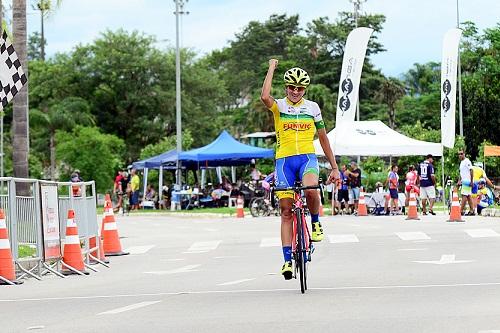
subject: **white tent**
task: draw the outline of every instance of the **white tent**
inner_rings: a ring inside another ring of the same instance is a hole
[[[431,154],[435,156],[442,156],[443,149],[440,143],[435,143],[416,140],[405,136],[393,130],[380,121],[355,121],[351,123],[345,123],[338,129],[333,129],[327,134],[332,148],[334,151],[335,155],[359,156],[400,156],[423,155]],[[318,139],[314,141],[314,145],[317,155],[325,156]]]

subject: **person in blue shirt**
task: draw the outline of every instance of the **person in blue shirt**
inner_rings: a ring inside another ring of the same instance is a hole
[[[433,164],[433,156],[430,154],[428,154],[423,162],[419,164],[418,171],[418,182],[420,186],[420,196],[422,204],[422,209],[423,215],[427,215],[427,200],[429,200],[429,213],[432,215],[436,215],[433,211],[433,206],[435,201],[436,195],[435,187],[436,181]]]

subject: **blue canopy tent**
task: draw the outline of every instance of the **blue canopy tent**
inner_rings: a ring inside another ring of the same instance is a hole
[[[179,158],[183,164],[190,161],[198,163],[199,167],[220,166],[232,166],[249,164],[253,158],[270,158],[274,157],[274,150],[256,147],[244,144],[233,138],[225,129],[213,142],[203,147],[179,153]]]
[[[244,144],[233,138],[225,129],[213,142],[203,147],[183,152],[178,155],[175,149],[147,159],[135,162],[131,165],[137,169],[144,169],[144,193],[146,193],[148,169],[159,169],[160,173],[159,182],[159,191],[161,191],[161,186],[163,182],[163,169],[176,169],[178,157],[181,162],[183,168],[192,169],[197,169],[210,167],[229,166],[234,166],[250,164],[253,158],[270,158],[274,157],[274,150],[256,147]]]
[[[174,149],[163,153],[143,160],[134,162],[132,165],[132,167],[139,170],[144,169],[143,195],[147,194],[146,193],[147,187],[148,169],[159,169],[159,180],[158,193],[161,194],[162,187],[163,181],[163,169],[176,169],[177,161],[177,151]]]
[[[270,158],[274,157],[274,150],[262,148],[244,144],[233,138],[225,129],[213,142],[205,146],[195,149],[189,151],[181,152],[178,158],[184,163],[194,162],[198,163],[198,169],[211,167],[232,166],[232,177],[234,183],[236,174],[234,166],[250,164],[254,158]],[[202,188],[204,183],[205,168],[202,171]],[[221,176],[220,168],[217,167],[219,179]]]
[[[139,161],[132,163],[132,167],[136,169],[160,169],[161,166],[165,169],[173,168],[174,169],[176,168],[177,158],[177,153],[175,149],[168,151],[158,155]]]

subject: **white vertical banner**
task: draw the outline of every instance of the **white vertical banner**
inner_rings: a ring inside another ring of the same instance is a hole
[[[461,29],[455,28],[448,30],[444,36],[443,43],[441,69],[441,136],[443,146],[451,148],[454,146],[455,138],[455,110],[456,102],[457,80],[457,69],[459,46],[460,39],[462,31]]]
[[[360,81],[362,70],[368,42],[373,30],[373,29],[363,27],[355,29],[349,34],[345,46],[339,87],[336,117],[336,128],[343,122],[354,122],[358,100]]]

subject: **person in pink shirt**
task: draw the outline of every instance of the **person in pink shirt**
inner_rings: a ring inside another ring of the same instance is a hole
[[[417,184],[418,177],[418,173],[415,169],[414,165],[410,165],[409,168],[408,172],[406,173],[405,190],[406,199],[405,202],[406,211],[408,211],[408,207],[409,203],[410,193],[412,189],[416,196],[418,196],[420,192],[419,187],[415,184]]]

